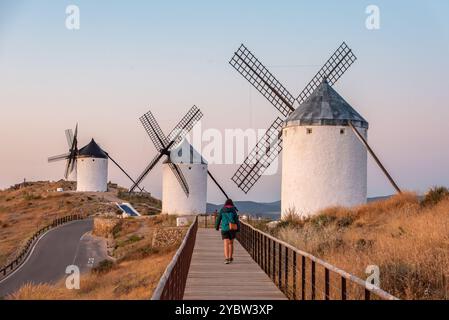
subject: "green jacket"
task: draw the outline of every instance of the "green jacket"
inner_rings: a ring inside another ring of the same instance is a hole
[[[216,220],[215,225],[216,230],[219,230],[220,226],[222,231],[229,231],[229,223],[236,223],[238,226],[238,232],[240,229],[240,225],[239,218],[237,213],[237,209],[234,207],[223,207],[220,211]]]

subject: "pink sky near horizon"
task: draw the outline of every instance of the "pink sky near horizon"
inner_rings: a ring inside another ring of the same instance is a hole
[[[295,96],[344,39],[354,51],[359,59],[334,87],[370,123],[369,142],[403,189],[422,192],[435,185],[449,185],[449,92],[447,85],[449,42],[448,4],[441,2],[427,5],[406,7],[381,1],[382,25],[379,31],[370,31],[364,28],[364,6],[352,1],[342,6],[340,15],[328,15],[325,23],[312,19],[320,14],[318,5],[285,2],[284,12],[267,3],[256,12],[246,11],[250,5],[242,5],[249,16],[220,7],[220,11],[211,4],[200,9],[215,13],[208,18],[197,11],[172,10],[161,3],[148,9],[149,5],[142,3],[127,7],[116,3],[104,14],[102,6],[78,0],[82,18],[80,31],[69,31],[64,28],[65,3],[55,5],[50,2],[21,1],[20,5],[0,5],[7,17],[0,25],[0,177],[0,189],[24,180],[57,180],[62,177],[64,163],[48,164],[46,157],[66,152],[67,146],[63,131],[78,122],[80,145],[87,144],[92,137],[136,178],[155,154],[155,149],[138,121],[139,116],[151,109],[160,122],[164,132],[168,132],[193,104],[199,106],[204,114],[202,128],[217,128],[223,132],[227,128],[266,128],[279,113],[227,63],[242,41],[260,59]],[[264,177],[247,196],[240,192],[230,179],[237,165],[211,165],[211,169],[234,199],[270,202],[280,200],[280,175]],[[369,196],[387,195],[394,191],[370,158],[368,178]],[[161,170],[159,165],[145,180],[145,187],[157,197],[161,196]],[[110,179],[128,187],[128,180],[111,164]],[[209,183],[209,203],[224,200],[213,184]],[[297,21],[288,9],[299,8]],[[257,18],[269,16],[270,10],[274,16],[273,20]]]

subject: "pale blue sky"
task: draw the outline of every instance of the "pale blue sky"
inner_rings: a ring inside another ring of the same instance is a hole
[[[358,60],[342,78],[335,88],[370,122],[369,141],[401,187],[421,192],[434,185],[449,185],[449,116],[447,75],[449,70],[449,1],[436,1],[176,1],[34,1],[0,0],[0,166],[0,189],[24,179],[60,179],[64,164],[46,164],[47,156],[65,152],[66,146],[63,130],[79,122],[81,145],[93,137],[136,177],[156,152],[137,120],[150,107],[167,132],[192,105],[197,104],[204,113],[202,128],[266,128],[279,113],[227,63],[242,41],[267,66],[295,96],[344,39],[358,56]],[[229,180],[237,166],[210,166],[233,198],[271,201],[280,199],[280,176],[266,177],[246,196]],[[369,160],[369,196],[388,194],[393,190],[375,165]],[[65,7],[70,4],[78,5],[81,12],[81,30],[72,32],[65,28]],[[365,29],[365,7],[370,4],[379,5],[381,12],[381,30],[372,31]],[[159,166],[145,181],[148,190],[159,196],[162,190]],[[111,179],[128,187],[128,181],[114,168],[110,168]],[[209,184],[209,201],[220,201],[221,197],[213,185]]]

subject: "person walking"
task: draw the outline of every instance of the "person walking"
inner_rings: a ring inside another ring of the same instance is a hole
[[[221,228],[221,232],[222,238],[224,242],[224,248],[225,264],[230,264],[233,260],[233,250],[234,252],[233,242],[236,236],[236,232],[240,231],[240,225],[239,218],[237,212],[238,211],[231,199],[227,199],[224,206],[220,211],[216,220],[215,227],[217,231]]]

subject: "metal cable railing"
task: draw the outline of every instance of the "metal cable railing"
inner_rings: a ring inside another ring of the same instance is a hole
[[[28,240],[23,248],[13,261],[1,268],[0,269],[0,279],[5,277],[20,266],[26,259],[30,253],[32,248],[42,235],[51,229],[61,225],[72,221],[84,219],[86,217],[80,214],[76,214],[54,219],[51,224],[43,227],[34,233]]]
[[[289,299],[296,300],[368,300],[372,299],[389,300],[396,300],[397,298],[383,290],[368,283],[359,278],[344,271],[312,255],[297,249],[292,246],[265,233],[242,221],[240,231],[237,235],[237,239],[275,284]]]
[[[182,300],[185,288],[195,243],[198,226],[198,217],[195,217],[195,219],[188,230],[181,244],[176,253],[167,267],[158,284],[158,285],[153,293],[151,300]]]

